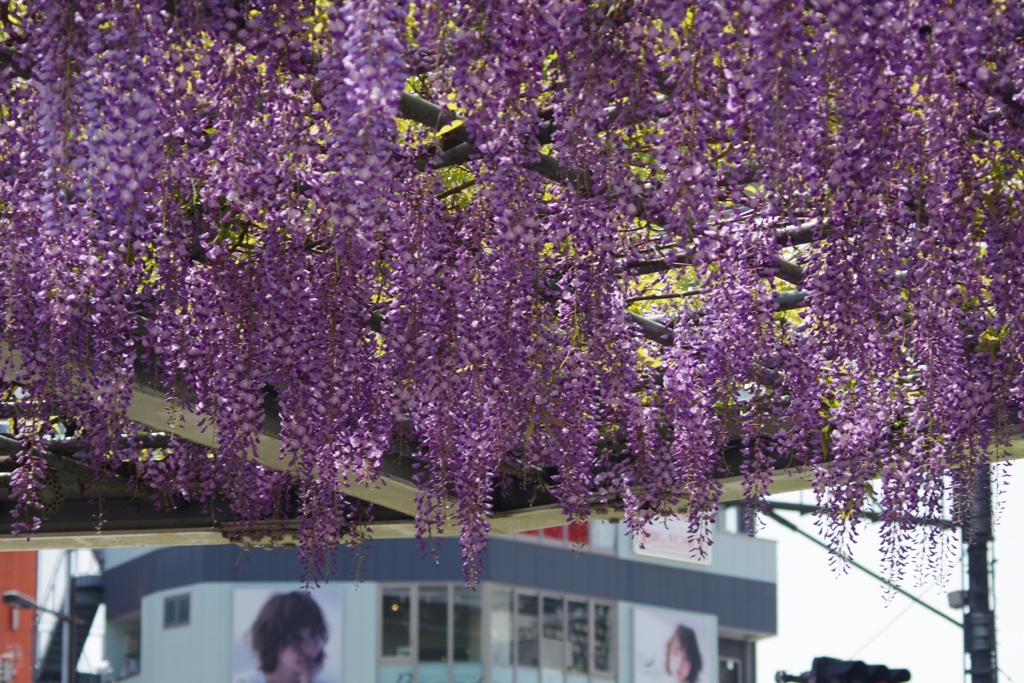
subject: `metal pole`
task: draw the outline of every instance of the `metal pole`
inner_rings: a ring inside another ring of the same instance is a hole
[[[70,676],[71,640],[71,625],[70,620],[62,620],[62,634],[61,651],[62,655],[61,672],[61,683],[71,683]],[[67,550],[63,552],[66,563],[65,576],[66,581],[65,585],[63,613],[67,615],[71,615],[71,551]]]
[[[996,658],[995,619],[989,596],[989,576],[988,545],[992,538],[992,528],[990,467],[986,466],[979,470],[973,483],[969,514],[965,526],[965,542],[967,546],[968,576],[967,603],[968,609],[964,621],[964,648],[970,658],[970,672],[973,683],[996,683]]]

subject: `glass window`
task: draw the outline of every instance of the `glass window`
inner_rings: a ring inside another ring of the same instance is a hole
[[[513,661],[513,590],[495,587],[492,592],[491,607],[491,637],[492,659],[493,664],[497,666],[511,666]]]
[[[613,606],[606,604],[595,603],[594,608],[594,637],[593,652],[594,672],[612,673],[612,660],[611,656],[612,648],[613,622]]]
[[[616,543],[618,532],[618,526],[616,523],[607,521],[595,521],[589,523],[589,543],[592,549],[597,549],[607,551],[615,551]]]
[[[479,592],[458,585],[453,590],[453,662],[482,662],[481,651],[482,622],[481,597]]]
[[[166,598],[164,604],[164,626],[165,628],[177,625],[177,598]]]
[[[614,680],[615,605],[550,593],[523,591],[513,588],[488,585],[478,592],[458,585],[413,585],[401,587],[382,587],[382,657],[378,667],[376,683],[479,683],[488,667],[490,683],[583,683]],[[482,632],[486,613],[489,643]],[[490,646],[489,664],[484,662],[484,648]],[[724,677],[722,683],[741,683]],[[490,603],[485,610],[484,595]]]
[[[382,593],[382,624],[381,657],[401,657],[405,658],[411,656],[411,610],[410,589],[402,587],[385,587]]]
[[[164,628],[182,626],[189,624],[190,618],[190,596],[186,594],[166,598],[164,604]]]
[[[128,677],[139,673],[141,660],[140,653],[140,634],[137,632],[130,632],[125,634],[124,641],[125,646],[123,666],[118,677]]]
[[[419,591],[418,661],[423,662],[448,662],[448,586],[420,586]]]
[[[723,658],[719,660],[719,683],[741,683],[741,663],[735,659]]]
[[[565,657],[563,611],[564,603],[561,597],[547,597],[543,598],[543,623],[541,647],[541,667],[547,670],[556,670],[561,672],[564,667]]]
[[[587,673],[589,669],[589,615],[588,604],[585,602],[569,600],[568,605],[568,630],[567,637],[569,649],[569,658],[567,670],[572,673]]]
[[[537,667],[539,663],[539,604],[538,596],[534,594],[518,594],[516,620],[517,642],[517,664],[521,666]]]

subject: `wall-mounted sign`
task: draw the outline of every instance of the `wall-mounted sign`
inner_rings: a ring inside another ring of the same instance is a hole
[[[645,536],[635,535],[633,541],[633,553],[637,555],[690,563],[706,565],[711,564],[711,546],[705,545],[703,557],[689,529],[689,523],[686,518],[672,517],[670,518],[658,518],[644,527]]]
[[[633,683],[718,683],[717,621],[715,616],[672,610],[633,608]]]

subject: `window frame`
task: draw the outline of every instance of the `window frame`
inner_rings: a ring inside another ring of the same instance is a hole
[[[437,664],[444,663],[447,667],[447,678],[452,681],[456,664],[472,664],[474,661],[456,660],[455,655],[455,591],[463,585],[449,582],[380,582],[378,586],[377,609],[383,609],[383,599],[389,590],[407,590],[410,602],[409,617],[409,654],[405,656],[384,655],[383,650],[383,638],[384,620],[381,614],[378,620],[377,666],[407,666],[412,672],[412,680],[416,680],[418,676],[417,668],[422,664]],[[420,662],[420,588],[445,588],[445,629],[446,653],[443,662],[435,661]],[[482,668],[486,667],[485,657],[489,655],[485,637],[489,608],[487,596],[482,594],[479,606],[480,614],[480,630],[479,663]]]
[[[190,625],[191,617],[190,593],[183,593],[167,596],[165,597],[163,603],[163,630],[184,627]],[[185,609],[182,610],[183,605]],[[184,611],[184,618],[182,615]]]
[[[744,663],[742,659],[734,656],[724,656],[720,655],[718,658],[718,665],[719,669],[718,673],[719,681],[722,680],[721,672],[724,665],[729,662],[734,663],[736,670],[736,679],[737,683],[743,683],[744,681],[743,675]]]
[[[486,582],[476,588],[480,595],[480,624],[479,663],[484,673],[484,680],[490,681],[492,666],[511,667],[514,680],[521,679],[520,668],[535,670],[543,680],[543,663],[539,658],[537,667],[521,665],[519,661],[519,596],[526,595],[537,599],[538,657],[543,633],[543,610],[546,600],[556,599],[561,602],[561,617],[562,677],[583,676],[593,682],[616,682],[618,674],[618,655],[619,607],[616,601],[587,596],[498,583]],[[380,582],[378,586],[377,609],[384,611],[385,597],[389,591],[409,591],[409,655],[383,655],[384,614],[378,620],[377,667],[407,667],[412,673],[410,681],[418,681],[420,665],[440,662],[419,662],[420,632],[420,589],[445,587],[447,599],[446,620],[446,636],[448,680],[453,681],[455,661],[455,639],[454,626],[455,592],[462,585],[448,582]],[[491,634],[497,590],[511,596],[509,664],[497,664]],[[570,607],[571,603],[586,604],[587,613],[587,635],[586,672],[571,672],[572,646],[570,639]],[[608,608],[608,633],[604,636],[608,647],[608,667],[604,671],[597,668],[597,649],[596,631],[598,606]]]

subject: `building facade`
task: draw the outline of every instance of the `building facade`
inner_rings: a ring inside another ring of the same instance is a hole
[[[17,609],[5,601],[0,607],[0,683],[29,683],[33,680],[32,663],[34,656],[35,615],[34,610]],[[37,591],[37,556],[35,552],[6,552],[0,558],[0,592],[13,591],[35,602]]]
[[[593,524],[491,539],[481,584],[472,589],[463,586],[458,544],[449,539],[425,554],[413,540],[375,541],[363,556],[339,550],[336,575],[310,593],[322,612],[327,630],[320,682],[332,683],[678,683],[753,683],[756,641],[776,631],[775,544],[737,533],[717,532],[710,563],[694,564],[672,559],[670,534],[640,550],[614,523]],[[251,637],[254,620],[271,596],[298,591],[302,568],[294,551],[242,551],[232,546],[104,550],[104,597],[107,608],[105,654],[114,679],[137,683],[232,681],[261,667]],[[687,672],[680,671],[678,649],[688,638]]]

